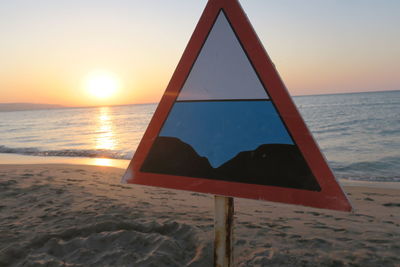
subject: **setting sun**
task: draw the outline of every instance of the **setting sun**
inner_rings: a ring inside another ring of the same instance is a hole
[[[117,91],[120,87],[120,83],[118,78],[113,74],[109,72],[105,71],[93,71],[86,76],[85,83],[85,90],[92,96],[102,99],[108,98],[114,96]]]

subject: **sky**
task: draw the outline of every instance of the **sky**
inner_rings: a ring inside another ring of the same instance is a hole
[[[0,103],[23,102],[57,104],[72,106],[87,106],[158,102],[161,97],[206,4],[207,0],[154,0],[150,1],[124,0],[35,0],[0,1]],[[268,53],[273,61],[289,91],[293,95],[337,93],[390,90],[400,90],[400,1],[393,0],[241,0],[242,5]],[[88,93],[88,78],[94,72],[108,73],[117,85],[115,93],[103,98]]]

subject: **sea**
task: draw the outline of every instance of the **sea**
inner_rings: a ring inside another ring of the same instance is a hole
[[[375,92],[303,96],[293,97],[295,103],[333,171],[337,178],[366,181],[400,182],[400,91]],[[7,156],[20,155],[34,156],[42,159],[58,157],[63,158],[87,158],[120,160],[126,162],[131,159],[158,104],[136,104],[134,105],[54,109],[0,112],[0,153]]]

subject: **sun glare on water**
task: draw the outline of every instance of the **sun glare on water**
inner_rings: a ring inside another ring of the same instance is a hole
[[[86,76],[85,83],[85,88],[90,95],[100,99],[105,99],[114,96],[120,87],[120,83],[118,78],[110,72],[104,71],[93,71]]]

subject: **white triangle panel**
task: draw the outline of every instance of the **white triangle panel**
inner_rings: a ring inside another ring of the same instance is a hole
[[[220,13],[198,57],[195,62],[187,79],[177,99],[179,101],[223,100],[268,99],[268,96],[255,71],[237,38],[223,12]]]

